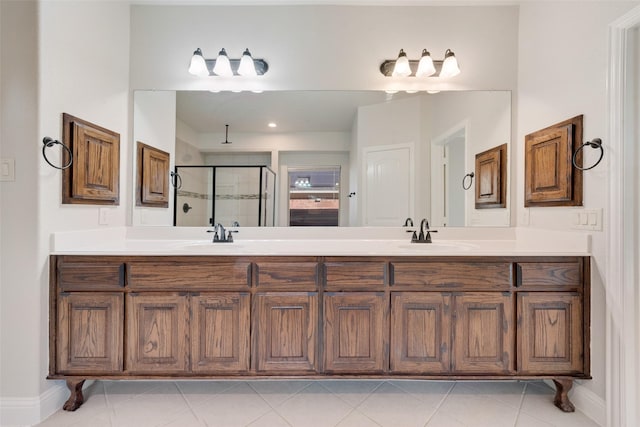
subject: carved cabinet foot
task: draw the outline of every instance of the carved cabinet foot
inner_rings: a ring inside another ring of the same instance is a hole
[[[573,380],[569,379],[554,379],[553,381],[556,387],[556,392],[554,400],[554,405],[564,412],[574,412],[575,408],[568,398],[568,393],[571,388],[573,384]]]
[[[74,411],[80,407],[84,402],[84,398],[82,392],[82,388],[85,380],[67,380],[66,382],[67,386],[70,391],[70,396],[63,406],[64,411]]]

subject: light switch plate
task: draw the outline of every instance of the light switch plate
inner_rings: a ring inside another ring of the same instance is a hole
[[[15,159],[4,158],[0,160],[0,181],[15,181]]]
[[[602,220],[602,209],[600,208],[598,209],[582,209],[575,212],[573,214],[571,227],[574,229],[598,231],[602,231],[603,227]]]

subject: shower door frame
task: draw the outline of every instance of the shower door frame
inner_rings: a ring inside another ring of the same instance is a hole
[[[267,226],[263,224],[262,212],[263,196],[263,177],[265,169],[273,174],[274,183],[273,190],[273,196],[274,200],[272,216],[275,224],[275,209],[276,203],[275,199],[276,191],[275,179],[276,175],[274,171],[269,167],[265,165],[174,165],[174,173],[180,176],[178,172],[178,168],[198,168],[202,169],[207,168],[212,170],[211,195],[211,216],[209,219],[209,226],[214,226],[213,222],[215,217],[215,206],[216,170],[218,168],[255,168],[259,169],[259,186],[258,209],[258,226]],[[178,194],[179,188],[174,185],[173,221],[173,225],[175,228],[177,222]],[[266,214],[264,219],[266,221]]]

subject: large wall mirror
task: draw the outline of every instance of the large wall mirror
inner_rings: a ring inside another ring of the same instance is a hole
[[[433,93],[387,93],[379,91],[273,91],[269,92],[137,91],[134,95],[134,139],[171,153],[171,169],[179,173],[181,186],[173,191],[168,210],[134,207],[133,225],[208,226],[212,221],[228,226],[270,226],[336,225],[343,226],[401,226],[408,216],[417,222],[426,217],[437,227],[510,226],[510,219],[511,107],[511,93],[507,91],[461,91]],[[474,171],[476,154],[507,143],[506,207],[495,209],[476,209],[474,204],[476,187],[466,175]]]

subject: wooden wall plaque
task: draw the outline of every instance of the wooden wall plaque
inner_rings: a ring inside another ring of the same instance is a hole
[[[576,149],[582,145],[583,116],[580,115],[525,136],[525,207],[536,206],[582,206],[583,191],[582,186],[582,171],[573,167],[572,162],[572,156]],[[582,165],[582,151],[576,154],[576,164]]]
[[[169,181],[170,159],[169,153],[163,151],[138,141],[137,144],[137,174],[136,197],[136,206],[142,206],[167,208],[169,200]]]
[[[476,155],[475,162],[476,179],[475,198],[475,209],[498,208],[506,208],[506,189],[507,181],[506,177],[507,153],[507,144],[503,144]]]
[[[63,112],[63,142],[73,154],[73,162],[71,167],[63,170],[62,179],[62,204],[84,204],[119,205],[120,134],[114,132]],[[67,154],[63,153],[63,161],[68,163]]]

